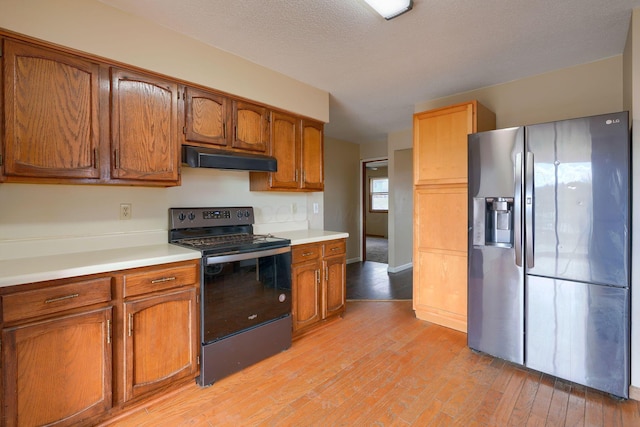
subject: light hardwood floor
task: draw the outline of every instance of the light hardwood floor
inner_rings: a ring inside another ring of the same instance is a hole
[[[118,426],[402,426],[450,425],[471,426],[640,426],[640,404],[634,400],[620,401],[602,393],[544,375],[471,351],[466,348],[466,334],[415,319],[410,301],[349,302],[344,318],[294,342],[292,348],[203,389],[193,385],[111,423]]]

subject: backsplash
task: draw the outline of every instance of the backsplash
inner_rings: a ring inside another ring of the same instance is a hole
[[[0,259],[12,259],[30,256],[151,244],[166,243],[168,221],[167,212],[170,207],[229,206],[253,206],[255,211],[256,232],[273,232],[306,228],[323,229],[323,193],[249,192],[249,172],[183,168],[182,172],[182,186],[168,188],[80,185],[0,184]],[[119,220],[119,208],[121,203],[131,203],[131,220]],[[318,205],[318,213],[313,213],[314,204]]]

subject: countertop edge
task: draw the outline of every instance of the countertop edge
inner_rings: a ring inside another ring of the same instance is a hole
[[[40,257],[12,259],[0,261],[0,287],[5,287],[96,274],[183,261],[196,260],[201,258],[200,252],[168,244],[91,251],[80,253],[71,253]]]
[[[345,232],[339,232],[319,230],[297,230],[293,231],[273,233],[278,237],[286,238],[290,240],[292,246],[310,243],[339,239],[345,239],[349,237],[349,234]]]

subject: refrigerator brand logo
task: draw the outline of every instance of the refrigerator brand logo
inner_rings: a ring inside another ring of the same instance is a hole
[[[620,119],[609,119],[605,121],[607,125],[614,124],[618,124],[620,123]]]

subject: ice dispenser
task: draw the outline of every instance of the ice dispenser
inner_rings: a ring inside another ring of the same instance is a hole
[[[509,197],[490,197],[486,198],[474,198],[473,215],[473,244],[481,246],[495,246],[509,248],[513,247],[513,198]]]

